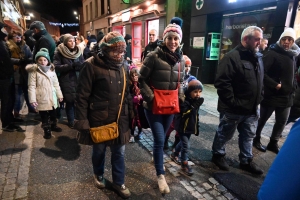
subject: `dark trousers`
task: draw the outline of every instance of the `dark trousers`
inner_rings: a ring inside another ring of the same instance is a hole
[[[53,108],[52,110],[44,111],[39,111],[40,116],[42,120],[42,128],[49,128],[51,124],[56,124],[56,110]],[[50,122],[49,120],[50,118]]]
[[[282,133],[287,122],[290,111],[290,107],[285,108],[277,107],[270,107],[261,105],[260,108],[260,117],[258,121],[258,125],[257,127],[255,140],[256,140],[260,139],[262,130],[265,125],[267,121],[275,110],[275,123],[273,127],[272,134],[270,138],[270,139],[275,140],[279,140],[280,136]]]
[[[13,116],[12,112],[14,104],[14,84],[12,80],[10,79],[6,79],[4,80],[0,80],[0,90],[1,108],[1,116],[2,128],[3,128],[9,125],[13,120]]]

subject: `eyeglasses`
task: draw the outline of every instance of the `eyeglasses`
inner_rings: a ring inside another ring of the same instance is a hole
[[[155,36],[155,34],[149,34],[149,36]]]
[[[123,55],[127,52],[125,51],[113,51],[113,55],[115,56],[119,55]]]

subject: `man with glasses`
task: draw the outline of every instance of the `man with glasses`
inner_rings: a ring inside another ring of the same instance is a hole
[[[262,54],[258,52],[260,42],[262,38],[263,32],[258,26],[249,26],[243,30],[241,37],[241,43],[225,55],[219,64],[216,79],[214,84],[216,88],[219,97],[218,102],[218,110],[220,113],[220,123],[216,131],[212,147],[212,151],[213,155],[212,160],[220,169],[228,171],[229,170],[229,166],[225,159],[225,147],[228,141],[232,139],[236,129],[239,131],[239,147],[240,151],[239,155],[240,165],[241,169],[254,174],[263,174],[263,171],[252,161],[253,157],[252,150],[252,143],[255,133],[259,116],[258,113],[258,106],[262,98],[262,94],[264,71],[262,59]]]
[[[295,43],[296,34],[293,28],[287,28],[281,35],[278,41],[270,46],[269,51],[264,56],[263,60],[265,68],[264,87],[264,97],[260,107],[260,117],[254,141],[254,146],[264,152],[266,149],[278,154],[279,150],[278,141],[282,133],[287,122],[291,107],[293,104],[294,97],[297,86],[297,82],[295,78],[295,72],[297,68],[295,61],[296,57],[299,55],[300,51],[299,47]],[[261,132],[266,122],[272,114],[275,110],[275,122],[269,142],[266,148],[260,144]]]
[[[154,50],[155,50],[158,45],[157,32],[155,29],[151,29],[149,32],[149,43],[145,48],[145,49],[142,53],[142,55],[141,60],[143,61],[149,52],[153,51]]]

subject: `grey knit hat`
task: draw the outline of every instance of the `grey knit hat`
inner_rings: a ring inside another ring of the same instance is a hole
[[[74,40],[74,36],[70,34],[64,34],[63,41],[64,45],[68,45],[67,44],[69,40],[69,39],[73,38]]]

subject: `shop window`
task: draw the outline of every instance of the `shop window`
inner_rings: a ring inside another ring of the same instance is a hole
[[[94,19],[93,18],[92,6],[92,2],[90,2],[90,20]]]

